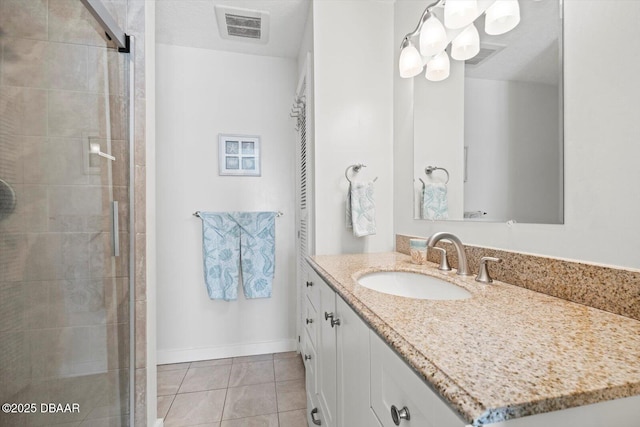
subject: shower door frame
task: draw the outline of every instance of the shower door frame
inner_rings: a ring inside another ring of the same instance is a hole
[[[135,264],[135,227],[134,190],[135,166],[134,157],[135,149],[134,145],[135,113],[134,78],[135,74],[133,50],[135,41],[133,36],[126,34],[104,6],[101,0],[80,0],[104,30],[107,37],[115,43],[118,48],[118,52],[127,54],[128,86],[128,130],[127,134],[129,150],[129,267],[129,362],[129,423],[130,427],[135,427],[135,304],[135,272],[132,268]],[[119,230],[114,230],[115,234]]]

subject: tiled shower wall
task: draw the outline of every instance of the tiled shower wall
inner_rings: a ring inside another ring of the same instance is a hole
[[[83,412],[59,417],[12,418],[11,423],[40,425],[110,417],[128,411],[129,322],[128,265],[128,159],[126,92],[127,77],[123,64],[126,57],[107,47],[101,31],[78,0],[0,0],[0,21],[2,49],[0,60],[0,177],[12,185],[19,201],[14,214],[0,222],[0,386],[2,402],[27,400],[80,402]],[[104,1],[118,22],[136,37],[135,120],[135,251],[135,332],[136,425],[146,425],[146,371],[145,190],[144,0]],[[111,258],[110,200],[120,201],[120,258]],[[90,140],[101,143],[102,150],[111,152],[119,160],[112,163],[86,154],[81,148]]]

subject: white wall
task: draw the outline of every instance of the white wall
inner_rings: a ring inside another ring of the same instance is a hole
[[[324,0],[313,2],[314,44],[315,170],[316,174],[315,191],[316,209],[315,222],[316,254],[389,251],[393,248],[393,142],[393,89],[391,85],[393,68],[393,5],[392,1]],[[378,178],[375,188],[377,235],[356,239],[345,226],[345,204],[348,185],[344,175],[346,167],[357,162],[368,165],[359,174],[364,179]]]
[[[640,147],[640,85],[636,82],[640,71],[640,56],[627,53],[629,40],[640,40],[640,1],[600,1],[564,0],[565,31],[564,54],[565,76],[565,225],[543,225],[517,224],[512,227],[502,224],[416,221],[412,219],[413,212],[412,203],[411,149],[413,142],[407,131],[408,117],[396,113],[395,152],[395,233],[426,236],[443,229],[455,233],[466,243],[638,268],[640,263],[640,199],[638,195]],[[402,81],[396,76],[396,111],[407,113],[411,101],[408,81]]]
[[[525,82],[465,78],[464,107],[465,111],[464,140],[468,150],[468,180],[464,185],[465,211],[483,211],[488,213],[482,220],[501,221],[512,219],[525,223],[561,223],[563,218],[561,201],[562,179],[558,166],[561,161],[558,145],[559,129],[558,102],[558,86]]]
[[[294,227],[294,122],[288,116],[297,81],[297,60],[171,46],[159,44],[157,48],[157,172],[157,325],[158,363],[164,363],[290,350],[295,349],[296,313]],[[282,211],[286,215],[276,219],[276,266],[273,294],[269,299],[245,300],[240,289],[237,302],[210,301],[203,279],[201,221],[191,215],[195,210],[212,211]],[[260,134],[262,146],[262,177],[218,177],[218,133]]]

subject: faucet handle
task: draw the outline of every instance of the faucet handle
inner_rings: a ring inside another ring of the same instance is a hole
[[[451,267],[448,263],[446,249],[434,246],[429,248],[430,249],[436,250],[440,255],[440,263],[439,270],[446,271],[451,271]]]
[[[502,258],[492,257],[482,257],[480,261],[479,270],[477,277],[476,276],[475,281],[488,284],[493,282],[493,279],[490,277],[488,267],[488,262],[494,262],[498,263],[502,262]]]

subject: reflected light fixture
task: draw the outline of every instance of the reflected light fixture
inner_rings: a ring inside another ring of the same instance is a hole
[[[438,0],[426,7],[415,30],[404,37],[401,46],[401,51],[399,61],[399,70],[401,78],[410,78],[420,74],[426,65],[425,77],[432,81],[441,81],[449,77],[450,61],[446,49],[451,40],[451,57],[456,60],[464,61],[473,58],[480,51],[480,37],[474,21],[485,12],[479,9],[477,0]],[[495,0],[486,10],[485,25],[485,32],[490,35],[497,35],[506,33],[516,27],[520,21],[520,10],[518,0]],[[432,10],[438,7],[444,7],[444,26]],[[415,47],[411,39],[419,35],[419,49]],[[447,30],[453,30],[451,34],[447,35]]]
[[[472,22],[468,27],[461,32],[452,42],[451,51],[451,57],[456,60],[464,61],[472,58],[478,54],[480,49],[479,34],[477,29]]]
[[[485,32],[490,35],[498,35],[506,33],[516,27],[520,21],[520,10],[518,0],[496,0],[496,2],[487,9],[485,21]]]

